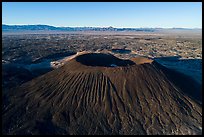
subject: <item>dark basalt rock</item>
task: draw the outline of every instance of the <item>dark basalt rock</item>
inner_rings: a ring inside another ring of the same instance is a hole
[[[2,124],[3,134],[57,134],[70,134],[83,135],[92,134],[96,135],[101,134],[105,135],[120,134],[150,135],[165,134],[202,134],[202,110],[201,105],[191,98],[191,96],[181,87],[185,85],[179,83],[175,84],[175,76],[178,80],[181,75],[175,75],[167,69],[156,62],[143,58],[135,58],[128,61],[121,60],[111,55],[101,54],[85,54],[77,57],[71,60],[64,66],[32,80],[10,91],[3,95]],[[193,82],[183,76],[180,81],[189,85]],[[118,65],[117,67],[107,67],[109,63],[114,63]],[[192,87],[190,92],[196,92],[197,89]]]

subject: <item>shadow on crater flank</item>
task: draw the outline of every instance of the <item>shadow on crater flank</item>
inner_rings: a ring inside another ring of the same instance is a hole
[[[123,60],[116,57],[110,54],[98,53],[89,53],[91,54],[87,54],[81,55],[77,57],[76,56],[76,61],[79,62],[84,65],[89,66],[95,66],[108,67],[125,66],[134,65],[135,63],[133,61],[129,60]]]

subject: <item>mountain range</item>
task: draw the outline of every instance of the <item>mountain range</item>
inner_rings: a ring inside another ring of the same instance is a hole
[[[163,28],[116,28],[109,26],[111,27],[58,27],[47,25],[8,25],[2,24],[2,31],[28,31],[26,30],[33,31],[138,31],[153,32],[161,30],[165,29]],[[184,28],[171,28],[169,29],[176,30],[174,29],[181,30],[190,30],[192,29]]]

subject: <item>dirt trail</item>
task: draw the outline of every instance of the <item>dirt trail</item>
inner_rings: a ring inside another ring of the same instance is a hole
[[[86,51],[81,51],[83,52],[78,52],[74,55],[72,55],[68,57],[63,58],[63,59],[51,62],[50,63],[52,68],[58,68],[62,66],[72,59],[80,55],[82,55],[90,52]]]

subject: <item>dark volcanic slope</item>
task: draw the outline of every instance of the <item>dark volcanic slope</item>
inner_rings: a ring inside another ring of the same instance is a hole
[[[173,82],[175,73],[169,71],[154,61],[143,58],[136,58],[124,61],[117,58],[111,55],[101,54],[87,54],[81,55],[70,61],[62,67],[30,81],[4,95],[3,108],[3,134],[201,134],[202,130],[202,107],[192,99],[185,94],[186,90],[181,83]],[[191,84],[187,78],[183,83]],[[117,67],[111,67],[111,64],[117,65]],[[181,75],[177,75],[177,80]],[[191,93],[196,91],[188,91]],[[195,90],[193,88],[189,90]],[[172,84],[177,83],[177,85]]]

